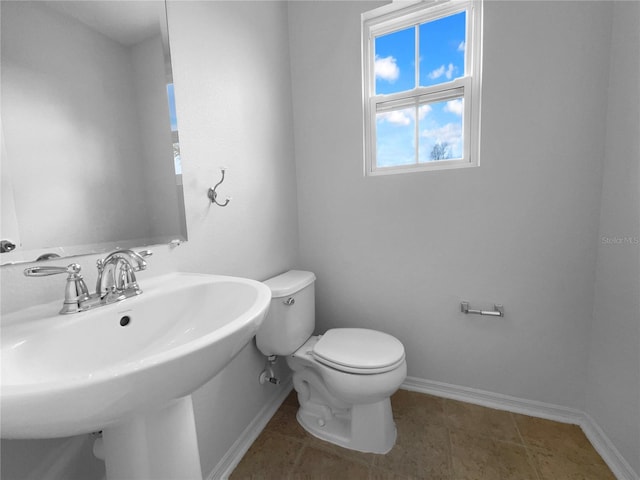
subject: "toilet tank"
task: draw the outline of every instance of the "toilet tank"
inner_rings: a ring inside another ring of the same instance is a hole
[[[276,355],[285,356],[294,353],[313,333],[315,325],[315,302],[314,287],[315,275],[311,272],[291,270],[263,282],[271,289],[272,299],[268,314],[256,333],[256,343],[259,350],[266,356]]]

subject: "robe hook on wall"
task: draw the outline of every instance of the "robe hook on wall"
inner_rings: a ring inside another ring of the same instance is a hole
[[[219,185],[222,184],[225,178],[225,172],[226,168],[221,166],[221,178],[219,182],[213,187],[208,189],[208,197],[212,203],[217,205],[223,207],[227,206],[231,199],[230,197],[227,197],[223,203],[219,203],[217,200],[217,194],[216,190]]]

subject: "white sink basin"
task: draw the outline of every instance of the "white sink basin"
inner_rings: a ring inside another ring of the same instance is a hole
[[[176,399],[187,396],[218,373],[254,336],[267,311],[271,296],[270,290],[262,283],[247,279],[212,275],[175,273],[139,281],[145,293],[137,297],[86,312],[68,315],[58,315],[60,301],[27,309],[4,317],[1,341],[2,356],[1,377],[1,433],[3,438],[49,438],[93,432],[128,423],[131,418],[164,408]]]

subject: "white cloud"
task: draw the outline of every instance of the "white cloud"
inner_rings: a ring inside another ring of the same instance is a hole
[[[398,65],[397,67],[396,59],[392,56],[381,58],[376,56],[375,63],[375,74],[376,78],[380,78],[389,82],[393,82],[399,78],[400,72]]]
[[[430,105],[421,105],[418,109],[418,115],[420,120],[425,118],[425,116],[431,112],[432,108]]]
[[[445,66],[443,65],[437,69],[434,70],[429,73],[428,76],[431,79],[436,79],[440,77],[444,74],[445,70]]]
[[[382,121],[386,121],[392,124],[405,126],[410,124],[412,120],[411,116],[407,110],[397,110],[393,111],[380,113],[377,115],[377,119]]]
[[[448,66],[442,65],[438,68],[432,71],[427,75],[431,80],[439,78],[443,75],[448,79],[452,78],[455,68],[453,64],[450,62]]]
[[[464,52],[466,47],[466,43],[463,41],[458,45],[457,50],[457,51],[462,52]]]
[[[463,114],[463,100],[461,99],[454,99],[456,100],[451,100],[447,102],[443,109],[446,112],[453,113],[460,116]]]
[[[447,79],[451,79],[453,75],[454,69],[454,68],[453,64],[450,63],[445,74],[445,75]]]
[[[415,119],[415,108],[408,108],[401,110],[395,110],[386,112],[378,113],[377,118],[378,121],[385,121],[395,125],[406,126],[411,124]],[[423,119],[431,112],[432,108],[430,105],[421,105],[418,109],[418,116],[419,120]]]
[[[421,137],[435,140],[435,142],[444,143],[446,142],[451,144],[461,140],[462,134],[461,125],[458,123],[450,123],[431,129],[426,129],[420,132]]]

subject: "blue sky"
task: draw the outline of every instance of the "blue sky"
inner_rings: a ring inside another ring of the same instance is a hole
[[[169,109],[171,126],[171,131],[177,131],[177,120],[175,103],[174,84],[170,82],[167,86],[167,93]]]
[[[178,128],[177,125],[177,120],[175,99],[174,84],[170,82],[167,86],[167,95],[169,108],[171,129],[172,132],[177,132]],[[181,162],[181,158],[179,149],[179,145],[176,139],[174,138],[173,148],[174,164],[176,174],[178,175],[182,173]]]
[[[430,155],[435,144],[447,144],[448,158],[462,158],[462,98],[442,102],[437,102],[414,107],[379,113],[377,117],[377,163],[379,167],[415,163],[415,122],[418,121],[420,162],[430,161]],[[419,86],[429,86],[447,82],[464,75],[465,31],[465,11],[456,14],[419,25]],[[415,26],[375,38],[375,94],[389,94],[413,89],[416,85],[415,36]]]

